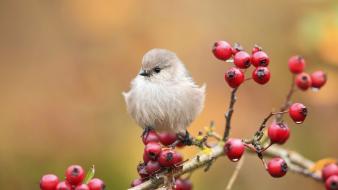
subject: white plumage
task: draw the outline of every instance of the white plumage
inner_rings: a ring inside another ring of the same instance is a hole
[[[163,131],[179,133],[185,133],[186,129],[190,124],[202,110],[203,108],[205,96],[205,86],[199,87],[195,84],[193,80],[184,66],[177,56],[173,52],[162,49],[152,49],[145,54],[142,61],[142,68],[140,72],[132,82],[130,91],[123,93],[127,105],[127,109],[129,113],[138,124],[143,128],[150,127],[158,131]]]

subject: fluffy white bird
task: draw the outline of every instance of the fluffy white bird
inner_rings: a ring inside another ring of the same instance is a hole
[[[132,82],[130,91],[123,93],[127,106],[128,112],[137,123],[140,126],[144,129],[153,129],[159,132],[173,132],[181,135],[186,133],[186,129],[202,110],[204,105],[205,93],[205,84],[201,87],[197,86],[181,61],[176,55],[175,53],[164,49],[152,49],[145,54],[142,61],[142,66],[140,72]]]

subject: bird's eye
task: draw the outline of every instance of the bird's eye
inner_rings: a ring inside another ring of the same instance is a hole
[[[157,73],[159,73],[161,70],[161,68],[157,67],[156,66],[153,70]]]

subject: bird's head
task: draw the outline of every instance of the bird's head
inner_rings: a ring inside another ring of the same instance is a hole
[[[174,80],[178,77],[186,72],[184,66],[174,52],[168,51],[170,50],[160,49],[152,49],[146,53],[143,57],[142,62],[142,66],[141,70],[139,74],[143,77],[148,80]]]

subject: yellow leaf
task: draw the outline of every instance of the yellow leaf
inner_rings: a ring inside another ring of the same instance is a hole
[[[333,158],[325,158],[320,160],[319,160],[310,168],[308,169],[312,172],[321,171],[326,165],[334,163],[337,163],[337,160]]]
[[[202,141],[204,137],[202,135],[198,135],[196,138],[197,141]]]

